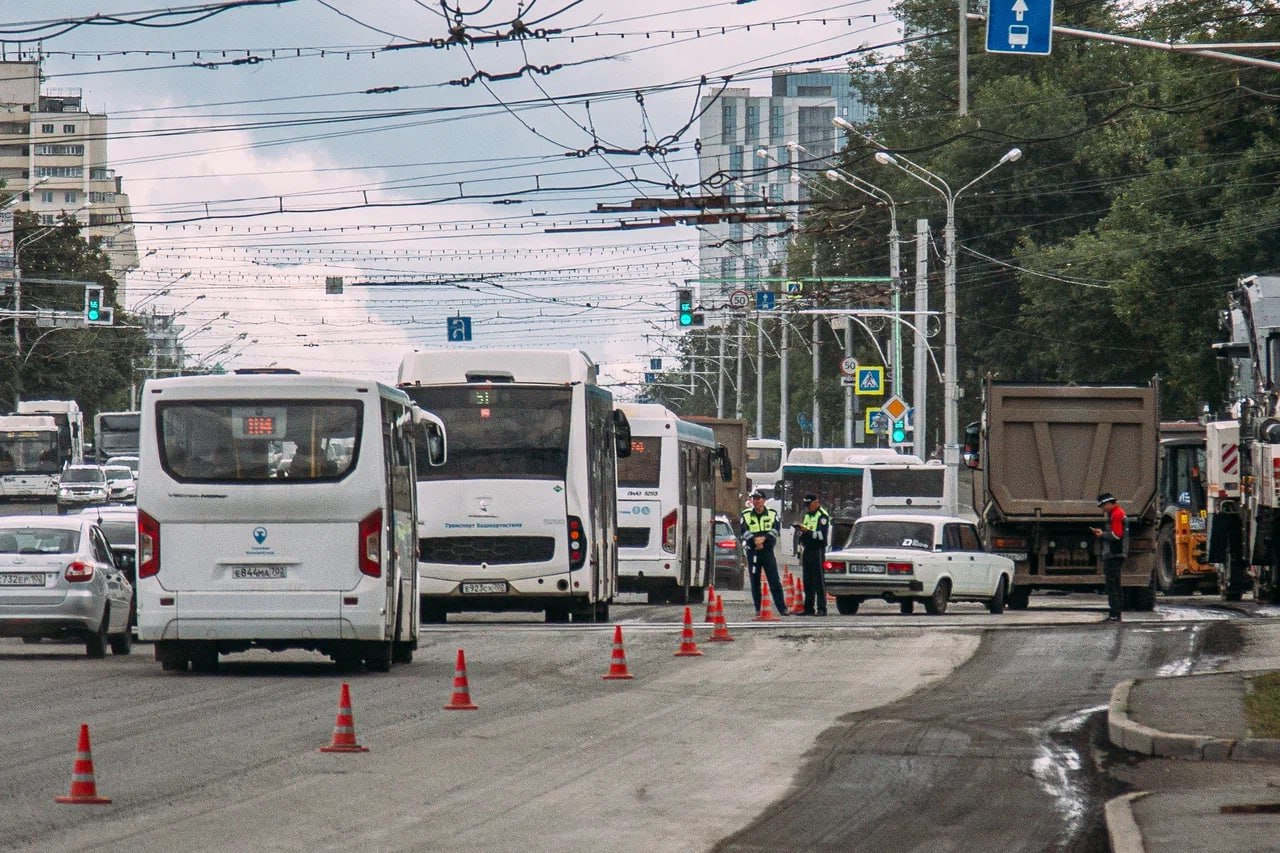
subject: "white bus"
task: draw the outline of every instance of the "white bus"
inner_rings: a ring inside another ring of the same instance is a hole
[[[870,465],[864,470],[861,515],[905,513],[926,514],[947,514],[951,496],[945,467],[938,459],[924,463],[895,464],[896,460],[890,464]]]
[[[18,499],[55,500],[63,467],[59,444],[59,427],[53,416],[25,415],[0,416],[0,500]]]
[[[84,418],[77,402],[73,400],[41,400],[37,401],[19,401],[16,414],[21,415],[36,415],[52,417],[58,426],[59,434],[58,450],[60,466],[84,464]]]
[[[629,453],[630,437],[625,415],[614,409],[612,395],[597,384],[597,366],[579,350],[454,350],[410,352],[401,363],[398,384],[418,405],[441,416],[450,433],[449,461],[442,467],[419,471],[419,561],[423,622],[444,622],[451,611],[545,611],[548,622],[605,620],[617,587],[616,504],[615,458]]]
[[[619,587],[622,592],[646,592],[650,603],[702,603],[714,564],[713,538],[717,476],[727,479],[728,456],[709,427],[683,420],[659,404],[620,404],[631,427],[631,454],[617,463],[618,505]]]
[[[417,411],[402,392],[371,380],[299,375],[296,371],[258,370],[221,375],[150,380],[143,389],[138,495],[137,622],[139,639],[155,642],[155,655],[166,671],[216,671],[219,655],[259,648],[275,651],[298,647],[328,655],[343,669],[388,670],[393,662],[410,662],[418,641],[414,487],[415,455],[437,465],[444,462],[444,431],[438,419]]]
[[[139,448],[139,435],[140,413],[136,411],[126,412],[99,412],[94,417],[94,457],[98,465],[105,465],[111,457],[125,456],[137,456]]]
[[[781,480],[786,453],[785,445],[780,439],[748,439],[746,469],[750,484],[750,491],[760,490],[769,498],[776,497],[773,493],[777,482]]]

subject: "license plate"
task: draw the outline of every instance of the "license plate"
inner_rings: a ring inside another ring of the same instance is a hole
[[[252,579],[256,580],[267,579],[283,579],[287,577],[286,567],[277,565],[263,565],[259,566],[237,566],[232,568],[232,578],[237,579]]]
[[[849,563],[847,566],[849,574],[884,574],[886,570],[885,564]]]
[[[41,573],[8,573],[4,574],[0,574],[0,586],[36,586],[41,587],[45,586],[45,574]]]
[[[463,594],[499,594],[508,592],[508,586],[506,582],[485,582],[481,583],[462,583],[461,590]]]

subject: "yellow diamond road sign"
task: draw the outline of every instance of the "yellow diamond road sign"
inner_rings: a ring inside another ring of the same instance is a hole
[[[887,414],[894,421],[901,420],[910,408],[899,396],[895,395],[881,405],[881,410]]]

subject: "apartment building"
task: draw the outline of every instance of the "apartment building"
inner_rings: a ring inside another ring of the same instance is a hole
[[[721,192],[732,196],[735,201],[760,203],[749,210],[751,214],[782,213],[795,225],[812,193],[826,181],[822,174],[834,165],[833,157],[844,142],[844,134],[832,125],[837,115],[855,124],[866,119],[866,110],[852,89],[850,72],[804,71],[774,71],[769,95],[753,94],[749,88],[727,88],[721,95],[704,97],[699,128],[701,142],[700,179],[724,183],[718,188],[704,184],[704,192]],[[787,222],[709,224],[700,227],[699,258],[702,298],[716,298],[738,287],[753,290],[750,280],[769,276],[771,268],[781,265],[790,241]]]
[[[122,191],[122,180],[111,167],[107,152],[107,115],[86,110],[81,89],[43,87],[40,61],[0,61],[0,178],[3,182],[3,194],[20,193],[21,199],[12,207],[36,214],[42,223],[56,224],[63,213],[72,213],[83,226],[85,237],[100,237],[120,286],[119,301],[124,304],[124,272],[138,265],[138,254],[128,196]]]

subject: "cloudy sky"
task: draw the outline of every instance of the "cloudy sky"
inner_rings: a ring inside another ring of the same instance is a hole
[[[147,0],[39,3],[0,0],[0,33],[6,60],[42,56],[46,89],[81,89],[87,109],[110,115],[109,157],[132,201],[142,266],[128,277],[131,305],[167,287],[145,306],[185,312],[193,355],[219,351],[239,366],[283,365],[391,379],[406,348],[446,346],[446,317],[471,316],[475,347],[582,347],[614,382],[629,382],[672,330],[673,288],[696,276],[696,232],[688,226],[617,231],[620,216],[596,208],[676,195],[674,185],[697,194],[698,100],[728,83],[766,93],[772,68],[841,68],[844,60],[825,58],[896,39],[901,33],[884,0],[838,3],[815,0],[657,0],[635,5],[603,0],[475,0],[460,6],[422,0],[292,0],[148,5]],[[325,296],[325,276],[342,276],[345,295]],[[523,25],[526,39],[503,38]]]

